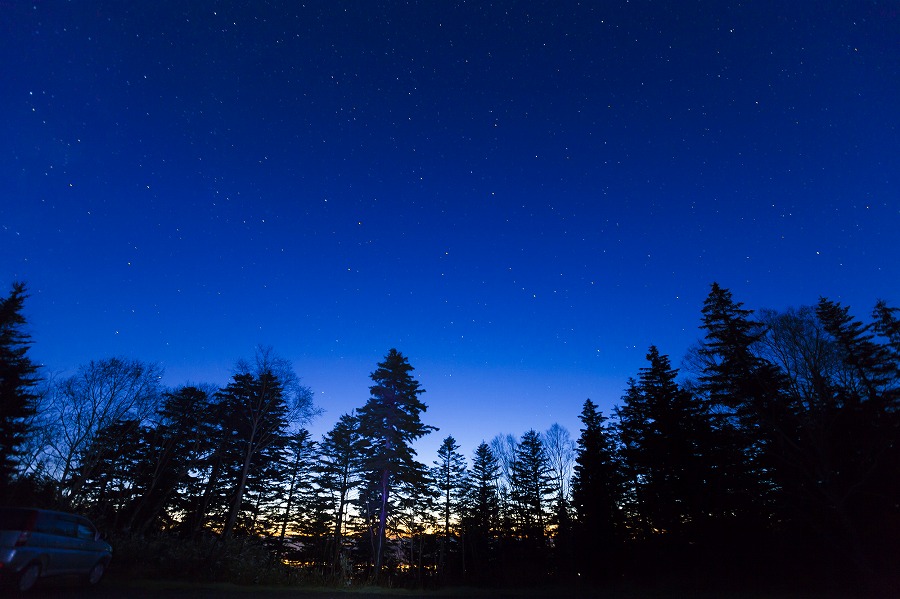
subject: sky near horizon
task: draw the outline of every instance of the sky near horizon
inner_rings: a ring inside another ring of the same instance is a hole
[[[479,441],[561,423],[577,438],[581,406],[588,396],[608,415],[653,343],[676,364],[698,338],[701,303],[715,280],[751,309],[813,305],[821,295],[841,302],[865,319],[878,298],[900,306],[900,134],[900,3],[894,2],[598,2],[11,2],[0,8],[0,110],[0,271],[7,291],[14,280],[27,282],[31,357],[62,377],[91,360],[121,355],[162,364],[169,387],[195,381],[226,385],[234,363],[264,344],[291,361],[325,413],[310,427],[319,435],[368,398],[369,374],[392,346],[408,357],[426,393],[424,421],[440,428],[419,452],[428,464],[440,439],[451,433],[469,457]]]

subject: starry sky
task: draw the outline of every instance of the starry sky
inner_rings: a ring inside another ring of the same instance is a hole
[[[0,2],[0,270],[7,290],[14,279],[27,282],[31,356],[59,377],[92,359],[123,355],[162,364],[169,387],[194,381],[226,385],[234,363],[262,344],[291,360],[325,412],[310,428],[320,434],[368,398],[369,374],[392,346],[406,354],[426,392],[424,422],[440,427],[419,453],[428,464],[440,439],[452,433],[467,456],[482,439],[562,424],[577,438],[581,405],[589,396],[608,414],[654,343],[677,364],[699,336],[700,307],[714,280],[751,308],[788,308],[830,297],[866,317],[877,298],[900,305],[900,196],[900,2],[568,1],[132,2]]]

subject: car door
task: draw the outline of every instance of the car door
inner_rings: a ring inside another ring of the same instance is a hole
[[[77,571],[79,550],[78,546],[79,542],[76,535],[77,525],[75,516],[65,514],[55,515],[56,522],[54,548],[50,556],[51,563],[53,563],[53,570],[58,574],[68,574]]]
[[[73,566],[80,573],[86,573],[102,556],[101,546],[105,544],[97,541],[98,537],[97,531],[90,521],[81,517],[77,517],[76,522],[77,551],[73,558]]]
[[[45,560],[44,575],[64,574],[68,568],[68,555],[71,550],[70,544],[75,532],[75,523],[74,518],[67,518],[61,514],[50,512],[40,512],[36,522],[35,529],[30,538],[28,544],[37,555],[41,555]]]

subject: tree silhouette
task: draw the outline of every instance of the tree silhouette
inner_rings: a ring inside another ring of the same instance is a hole
[[[451,535],[451,522],[458,516],[462,503],[463,495],[466,485],[466,464],[465,457],[458,452],[459,446],[453,436],[448,436],[443,441],[438,450],[438,458],[434,463],[432,474],[437,489],[440,493],[440,510],[442,530],[438,563],[439,573],[442,577],[446,575],[448,545]]]
[[[650,537],[662,534],[670,538],[688,538],[692,527],[703,517],[704,486],[709,474],[705,469],[705,456],[701,454],[702,441],[707,435],[708,418],[700,402],[676,382],[677,370],[671,368],[668,357],[659,353],[655,346],[651,346],[646,356],[650,366],[641,368],[638,381],[634,382],[623,398],[623,405],[616,408],[622,445],[624,468],[632,499],[632,523],[643,536]]]
[[[543,433],[542,438],[552,483],[555,502],[558,505],[568,502],[570,494],[570,482],[575,452],[575,446],[568,430],[555,422]]]
[[[253,573],[283,568],[280,558],[293,559],[312,579],[346,583],[354,578],[356,564],[369,563],[370,580],[418,586],[457,579],[481,584],[545,582],[576,571],[591,582],[619,579],[690,586],[742,582],[830,586],[833,581],[894,591],[900,547],[900,320],[896,309],[879,300],[867,324],[853,316],[848,308],[822,297],[815,307],[754,312],[737,303],[728,290],[713,283],[702,312],[703,339],[686,355],[688,381],[654,345],[649,346],[646,365],[629,381],[611,422],[587,399],[579,416],[583,427],[574,449],[566,430],[555,424],[545,434],[499,435],[475,449],[470,472],[453,436],[444,437],[432,468],[417,461],[413,443],[435,428],[422,423],[422,390],[406,357],[392,349],[371,375],[370,398],[356,416],[345,413],[318,444],[302,426],[317,411],[287,362],[260,348],[253,362],[241,362],[225,388],[186,386],[161,393],[159,366],[121,358],[93,361],[62,381],[51,382],[37,412],[36,369],[25,354],[30,347],[21,313],[24,286],[17,285],[0,308],[0,500],[30,496],[36,504],[81,510],[118,537],[142,548],[152,536],[155,555],[171,544],[200,571],[230,552]],[[35,456],[26,471],[19,456],[24,446]]]
[[[485,581],[487,577],[494,569],[497,547],[496,538],[500,524],[500,501],[498,489],[500,474],[500,465],[488,444],[483,441],[475,449],[471,473],[467,481],[464,527],[467,541],[467,553],[472,556],[471,564],[476,573],[476,580]]]
[[[233,381],[218,394],[226,411],[226,429],[231,433],[233,462],[232,467],[232,494],[222,532],[224,538],[230,537],[243,507],[244,495],[252,475],[254,466],[261,467],[287,445],[287,407],[280,382],[272,372],[263,372],[258,375],[244,373],[234,374]],[[261,460],[262,455],[268,459]]]
[[[714,471],[707,497],[710,502],[709,510],[717,520],[716,529],[730,535],[744,534],[748,540],[769,527],[770,516],[778,502],[778,487],[772,479],[773,472],[766,461],[774,442],[774,425],[779,419],[785,381],[782,373],[755,351],[765,332],[761,323],[752,319],[753,312],[734,300],[730,291],[713,283],[702,310],[702,325],[706,335],[694,353],[699,372],[697,390],[702,396],[713,419],[716,453],[710,457],[718,466]]]
[[[613,432],[605,425],[606,419],[591,400],[586,399],[580,417],[583,427],[577,441],[575,462],[571,484],[572,488],[572,500],[577,522],[576,546],[580,570],[588,576],[601,579],[609,575],[611,558],[619,547],[621,522],[620,507],[623,492],[621,467],[616,450]],[[604,568],[597,568],[600,563]]]
[[[342,554],[345,523],[351,492],[360,484],[360,476],[364,458],[363,451],[364,442],[359,433],[359,420],[351,414],[342,414],[333,428],[324,435],[321,443],[317,470],[317,483],[324,493],[330,497],[332,520],[332,548],[330,568],[330,574],[333,579],[337,577]]]
[[[163,400],[155,425],[147,434],[149,446],[147,454],[135,473],[135,497],[125,529],[142,532],[152,529],[158,529],[175,523],[168,512],[176,512],[180,509],[174,505],[178,500],[177,490],[191,478],[191,472],[200,468],[202,456],[210,451],[214,431],[211,419],[210,391],[196,386],[187,386],[163,394]]]
[[[547,554],[546,538],[549,502],[554,490],[545,449],[539,433],[532,429],[524,434],[518,444],[515,460],[512,466],[512,475],[511,498],[516,519],[516,533],[520,557],[517,574],[525,580],[534,579],[536,573],[540,571]]]
[[[94,465],[90,463],[91,456],[100,455],[87,450],[101,430],[106,430],[106,434],[122,435],[121,439],[112,436],[102,442],[112,446],[135,433],[124,426],[109,427],[115,423],[138,427],[159,408],[161,369],[158,365],[125,358],[110,358],[90,362],[79,367],[75,375],[62,381],[57,385],[50,408],[53,432],[49,451],[55,460],[62,493],[77,503],[85,476],[91,476]]]
[[[35,414],[37,398],[34,389],[38,381],[37,368],[27,355],[31,344],[30,337],[23,329],[27,323],[22,312],[27,295],[24,283],[15,282],[8,297],[0,299],[0,499],[6,499],[9,487],[17,471],[21,446],[25,443],[29,430],[28,420]]]
[[[437,428],[421,423],[420,415],[428,408],[419,398],[424,391],[410,373],[414,370],[404,355],[392,348],[370,377],[374,383],[370,388],[370,398],[358,412],[361,435],[368,441],[366,467],[372,476],[373,490],[377,491],[378,510],[373,542],[374,548],[373,580],[377,581],[383,564],[391,491],[397,485],[404,483],[415,484],[420,465],[415,459],[416,452],[410,444]]]
[[[882,302],[875,306],[875,323],[865,325],[850,315],[849,309],[822,297],[816,308],[816,313],[824,328],[832,337],[845,370],[839,380],[830,383],[832,410],[838,413],[841,435],[833,440],[834,466],[819,475],[815,488],[821,498],[825,498],[822,531],[831,542],[846,554],[863,580],[870,581],[878,567],[898,555],[896,540],[884,523],[896,522],[900,516],[897,500],[900,495],[900,444],[896,443],[900,435],[900,364],[894,351],[896,327],[892,309]],[[878,331],[884,335],[883,340],[876,337]]]
[[[290,436],[287,448],[286,464],[288,468],[284,470],[285,480],[277,486],[286,491],[286,495],[283,499],[283,512],[280,516],[279,548],[283,553],[287,533],[289,526],[295,519],[295,512],[299,508],[308,507],[316,495],[311,492],[315,466],[314,460],[317,447],[317,443],[311,440],[309,430],[301,429]],[[299,520],[307,520],[302,515]]]

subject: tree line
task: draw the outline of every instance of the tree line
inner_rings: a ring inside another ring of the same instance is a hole
[[[680,370],[654,345],[609,416],[589,399],[584,402],[577,440],[562,426],[482,441],[468,460],[451,434],[444,438],[430,465],[420,461],[412,445],[437,429],[421,420],[427,408],[410,360],[392,348],[372,373],[368,400],[316,440],[306,428],[318,409],[288,362],[266,347],[238,363],[229,384],[162,388],[158,366],[124,357],[91,361],[61,381],[45,377],[31,360],[24,316],[25,286],[17,282],[0,304],[0,501],[76,510],[92,517],[112,537],[164,571],[187,576],[210,576],[228,554],[252,565],[249,581],[272,569],[305,580],[343,584],[361,581],[412,586],[539,583],[732,585],[809,584],[885,585],[899,581],[900,535],[900,322],[896,309],[879,301],[865,324],[838,303],[822,298],[816,305],[782,311],[745,309],[726,288],[713,284],[701,312],[701,339],[687,352]],[[195,548],[191,559],[170,559],[185,547]]]

